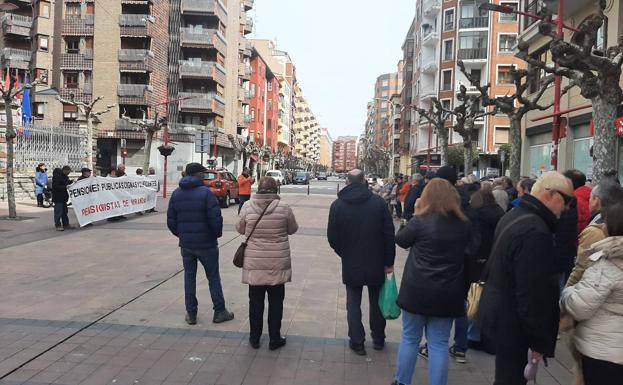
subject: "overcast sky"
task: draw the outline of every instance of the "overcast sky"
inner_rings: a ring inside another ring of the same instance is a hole
[[[415,12],[415,0],[255,0],[253,12],[255,27],[251,37],[276,40],[277,48],[289,53],[297,68],[297,78],[310,105],[320,124],[328,128],[333,138],[342,135],[359,135],[363,130],[366,117],[366,103],[373,98],[375,80],[378,75],[396,71],[397,63],[402,57],[401,47]]]

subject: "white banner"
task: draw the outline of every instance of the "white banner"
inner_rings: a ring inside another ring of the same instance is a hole
[[[157,178],[142,176],[125,176],[121,177],[93,177],[82,180],[68,186],[69,197],[81,227],[93,222],[109,218],[148,210],[156,206],[158,186]]]

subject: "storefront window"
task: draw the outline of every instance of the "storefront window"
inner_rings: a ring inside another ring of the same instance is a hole
[[[593,140],[592,136],[587,138],[577,139],[573,141],[573,168],[581,171],[587,175],[587,179],[592,179],[593,160],[590,155],[590,148],[593,144]]]
[[[529,156],[529,173],[531,177],[538,177],[545,172],[552,169],[551,164],[551,144],[544,144],[542,145],[536,145],[530,147]]]

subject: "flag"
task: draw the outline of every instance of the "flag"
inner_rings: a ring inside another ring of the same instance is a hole
[[[32,111],[30,99],[30,88],[25,88],[23,93],[22,106],[22,120],[24,128],[24,136],[28,138],[30,135],[30,130],[29,130],[32,119]],[[28,76],[26,73],[24,81],[25,85],[29,84]]]
[[[10,88],[10,68],[7,68],[6,73],[5,79],[5,83],[4,87],[6,91],[7,90]]]

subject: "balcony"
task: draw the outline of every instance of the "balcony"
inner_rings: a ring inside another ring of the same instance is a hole
[[[93,70],[93,49],[85,49],[83,53],[61,53],[61,70]]]
[[[438,67],[436,59],[436,57],[432,57],[428,58],[425,58],[421,66],[421,69],[422,73],[433,74],[437,72]]]
[[[118,99],[119,104],[140,105],[145,105],[150,104],[149,101],[152,88],[150,85],[144,84],[118,84],[118,93],[119,101]]]
[[[253,21],[251,18],[247,18],[244,24],[243,30],[244,32],[244,34],[248,34],[252,33],[253,29]]]
[[[441,8],[440,0],[424,0],[423,3],[422,10],[423,8],[423,14],[426,16],[433,16],[438,14]]]
[[[225,104],[224,100],[215,93],[184,92],[178,93],[179,98],[190,98],[185,100],[180,100],[180,110],[185,111],[194,112],[213,113],[224,117]]]
[[[6,13],[2,18],[2,27],[4,34],[8,34],[21,36],[30,37],[32,24],[32,18],[28,16],[17,15],[15,14]]]
[[[252,43],[246,39],[242,39],[240,42],[239,49],[242,53],[244,57],[251,57],[252,53]]]
[[[437,92],[431,87],[432,88],[425,89],[420,92],[420,100],[422,101],[426,101],[435,97],[436,99],[437,95]]]
[[[248,127],[251,121],[251,115],[243,113],[240,113],[238,117],[238,126],[241,127]]]
[[[91,101],[92,95],[92,84],[84,84],[82,88],[74,88],[64,87],[59,89],[59,96],[64,99],[70,100],[72,99],[77,102],[83,102],[87,103]]]
[[[455,92],[458,93],[460,92],[460,87],[461,85],[465,86],[467,94],[479,94],[479,92],[477,88],[468,83],[459,82],[456,86]]]
[[[486,48],[460,48],[458,51],[458,60],[487,60],[487,53],[488,49]]]
[[[252,72],[252,70],[251,66],[240,62],[239,67],[239,71],[238,73],[240,78],[244,80],[250,80]]]
[[[210,16],[214,16],[218,17],[220,21],[226,24],[227,22],[227,12],[225,7],[220,0],[181,0],[181,10],[182,14],[191,15]]]
[[[181,45],[185,47],[204,48],[208,49],[213,48],[215,49],[225,56],[226,52],[226,41],[221,32],[215,29],[207,29],[187,27],[183,27],[181,30]]]
[[[148,72],[152,71],[153,65],[152,58],[153,60],[154,55],[152,51],[143,49],[119,49],[118,51],[119,69],[122,71],[139,72],[137,71]]]
[[[254,0],[243,0],[243,4],[245,12],[246,11],[248,11],[252,9],[254,4]]]
[[[432,28],[428,28],[423,30],[422,40],[422,44],[425,45],[434,45],[438,42],[439,38],[439,33]]]
[[[63,19],[62,24],[62,35],[67,36],[93,36],[94,30],[94,14],[87,14],[80,18],[69,18]]]
[[[192,60],[181,60],[179,66],[179,70],[180,78],[189,79],[211,79],[223,86],[225,85],[226,73],[225,69],[217,63],[204,61]]]
[[[117,119],[115,122],[115,129],[119,131],[141,131],[141,129],[138,125],[131,122],[125,119]]]
[[[151,31],[152,21],[155,20],[153,16],[145,14],[121,14],[119,16],[120,36],[144,37],[151,36]]]
[[[481,16],[483,17],[465,18],[461,18],[459,21],[459,28],[462,29],[489,28],[489,20],[488,16]]]
[[[31,51],[22,49],[12,48],[2,48],[2,59],[3,67],[22,69],[29,69],[29,64],[31,60]]]

